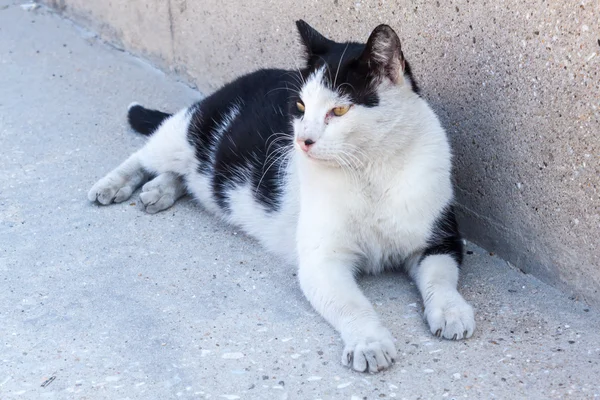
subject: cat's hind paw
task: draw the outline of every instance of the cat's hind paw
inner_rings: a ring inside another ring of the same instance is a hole
[[[106,205],[113,203],[119,203],[128,199],[136,188],[128,184],[127,181],[119,177],[115,177],[110,174],[100,180],[92,187],[88,193],[88,200],[92,202],[96,201],[101,204]]]
[[[185,189],[181,181],[176,174],[168,172],[160,175],[148,182],[142,187],[142,191],[140,195],[140,199],[144,206],[146,212],[153,214],[169,208],[185,193]]]
[[[394,344],[394,340],[389,331],[384,327],[380,327],[371,334],[364,337],[353,340],[347,342],[343,351],[342,358],[342,364],[355,370],[361,372],[365,372],[376,373],[390,367],[394,362],[397,356],[397,351]]]

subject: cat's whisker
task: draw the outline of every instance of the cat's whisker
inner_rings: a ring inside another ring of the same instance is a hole
[[[352,154],[359,155],[363,158],[365,159],[365,161],[361,160],[361,161],[363,165],[366,163],[371,163],[372,161],[369,155],[366,151],[355,145],[348,143],[342,143],[342,146],[348,148],[351,152]]]
[[[264,142],[266,143],[270,140],[269,146],[270,146],[283,140],[291,140],[291,139],[288,135],[284,133],[280,133],[272,139],[266,139],[268,140]],[[271,137],[273,136],[272,134]]]
[[[269,141],[269,139],[270,139],[275,136],[276,137],[278,137],[278,135],[281,135],[285,133],[281,132],[272,132],[272,134],[266,138],[265,143]]]
[[[358,168],[351,168],[349,171],[350,174],[354,182],[358,182],[360,181],[359,170]],[[349,161],[351,162],[350,159]]]
[[[341,61],[342,63],[346,51],[347,51],[349,44],[349,42],[344,49],[344,50],[338,63],[338,65],[335,76],[333,84],[333,86],[337,91],[336,84],[338,75],[340,66],[341,66]]]
[[[282,176],[282,172],[281,170],[284,165],[285,167],[283,172],[285,173],[287,171],[291,157],[290,157],[294,150],[293,146],[290,146],[287,153],[285,158],[279,165],[278,172],[278,176],[280,177]]]
[[[348,153],[348,156],[352,161],[354,165],[356,170],[362,169],[362,168],[364,165],[364,163],[356,156],[350,153]]]
[[[345,85],[348,85],[353,91],[357,91],[356,90],[353,85],[348,82],[343,82],[345,83],[341,83],[338,87],[338,89],[339,89]]]
[[[296,93],[300,90],[296,89],[292,89],[287,87],[278,87],[280,88],[275,88],[267,92],[265,95],[269,95],[271,93],[276,91],[283,90],[291,91],[295,93]]]
[[[282,148],[278,148],[271,153],[267,155],[263,164],[262,172],[263,171],[264,173],[265,169],[265,165],[266,165],[272,160],[279,156],[280,154],[284,153],[286,149],[285,147],[280,147]]]
[[[263,180],[270,168],[277,162],[288,155],[289,155],[289,151],[285,151],[290,149],[282,148],[277,150],[277,151],[283,149],[284,151],[280,152],[280,155],[272,161],[266,169],[263,169],[263,174],[262,174],[260,179],[257,184],[255,190],[255,196],[258,191]],[[263,167],[266,163],[266,161],[264,165],[263,163]]]
[[[283,152],[289,147],[294,147],[290,145],[287,146],[285,145],[275,149],[275,150],[270,153],[267,152],[266,155],[265,160],[263,164],[263,172],[264,170],[264,166],[271,160],[278,155]]]
[[[345,158],[348,163],[348,165],[352,167],[354,169],[359,169],[361,162],[358,158],[350,153],[342,150],[339,150],[340,154],[342,154]]]
[[[288,55],[291,60],[293,61],[295,68],[298,73],[298,77],[301,79],[297,82],[303,86],[306,83],[299,67],[297,61],[296,57],[288,51]],[[294,77],[291,74],[292,71],[290,71],[290,76]]]
[[[269,153],[270,148],[275,144],[283,140],[290,139],[286,133],[282,132],[276,132],[269,136],[265,141],[266,142],[264,143],[269,143],[268,145],[266,151],[267,156]],[[269,141],[273,136],[274,138],[270,143],[269,142]]]
[[[269,170],[278,160],[284,156],[285,156],[285,152],[282,152],[278,154],[278,156],[273,158],[271,162],[267,167],[263,169],[261,176],[256,186],[255,191],[258,191],[263,180]]]
[[[296,80],[297,83],[301,85],[305,85],[305,83],[306,83],[303,75],[302,74],[301,70],[297,67],[296,66],[297,72],[297,77],[293,75],[291,76],[294,77]]]
[[[302,86],[304,86],[305,82],[304,78],[299,68],[296,70],[290,71],[285,74],[285,75],[289,76],[293,79],[297,86],[299,91]]]
[[[338,151],[343,154],[351,158],[353,162],[353,166],[357,169],[358,169],[364,166],[364,161],[359,157],[355,154],[357,149],[356,147],[351,145],[347,143],[338,143],[339,149]]]
[[[279,143],[285,140],[285,138],[280,138],[276,140],[275,140],[267,147],[266,152],[267,158],[271,156],[270,150],[273,145],[277,144],[277,143],[281,145],[283,143]],[[274,153],[281,149],[285,147],[285,144],[283,144],[283,146],[276,147],[273,151],[273,153]]]
[[[353,168],[351,162],[345,158],[343,153],[339,153],[334,157],[336,160],[340,165],[343,172],[346,177],[355,182],[358,182],[358,175],[357,171]]]
[[[296,79],[299,71],[301,70],[296,66],[296,69],[292,70],[290,70],[284,73],[284,76],[289,76]],[[304,83],[300,80],[296,80],[296,82],[301,83],[299,84]],[[302,78],[301,74],[300,77],[301,78]],[[294,62],[295,64],[295,59]]]
[[[369,159],[369,155],[365,150],[354,144],[350,143],[341,143],[343,144],[341,145],[346,147],[354,153],[359,154],[367,159]]]

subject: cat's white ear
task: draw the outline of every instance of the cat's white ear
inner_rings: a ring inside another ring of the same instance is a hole
[[[405,62],[401,48],[400,40],[396,33],[390,26],[382,24],[376,27],[371,34],[368,40],[360,59],[367,64],[369,69],[380,77],[386,77],[396,84],[403,84],[405,66]]]
[[[325,37],[303,20],[297,20],[296,25],[303,45],[307,54],[307,59],[314,55],[322,55],[328,52],[334,42]]]

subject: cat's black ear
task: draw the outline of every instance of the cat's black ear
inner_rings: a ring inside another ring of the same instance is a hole
[[[360,58],[361,62],[365,62],[371,72],[381,77],[386,77],[396,84],[403,82],[403,78],[405,66],[405,62],[401,48],[400,39],[392,28],[383,24],[376,27],[371,34]]]
[[[297,28],[306,51],[309,59],[313,55],[322,55],[328,52],[334,42],[325,37],[303,20],[298,20],[296,23]]]

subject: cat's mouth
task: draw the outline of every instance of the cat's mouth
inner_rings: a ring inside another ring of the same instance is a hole
[[[311,161],[317,163],[321,165],[332,167],[343,167],[342,163],[335,157],[328,154],[323,154],[319,152],[312,149],[308,151],[303,151],[299,149],[298,151],[303,154],[300,155],[305,157]]]

